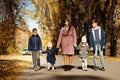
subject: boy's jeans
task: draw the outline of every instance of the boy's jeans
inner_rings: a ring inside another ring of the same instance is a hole
[[[33,65],[36,66],[40,66],[40,56],[39,51],[32,51],[32,57]]]
[[[100,44],[99,44],[95,46],[94,58],[93,58],[95,66],[97,66],[97,58],[98,52],[99,50],[100,58],[101,67],[104,67],[104,59],[103,52],[102,48]]]

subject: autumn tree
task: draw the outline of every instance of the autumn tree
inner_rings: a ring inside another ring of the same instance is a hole
[[[23,19],[20,15],[21,14],[19,14],[23,6],[24,2],[24,0],[23,1],[23,3],[21,0],[21,2],[19,0],[0,0],[0,8],[1,6],[0,11],[1,11],[0,18],[0,53],[8,53],[10,49],[11,53],[12,52],[11,50],[15,51],[14,50],[15,46],[15,39],[16,41],[15,36],[16,30],[16,26],[26,25],[25,21]],[[20,5],[19,2],[22,3]]]

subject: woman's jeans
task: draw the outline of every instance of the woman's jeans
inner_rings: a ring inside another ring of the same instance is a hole
[[[40,66],[40,56],[39,51],[32,51],[32,57],[33,65],[36,66]]]
[[[100,63],[101,63],[100,67],[104,67],[104,58],[103,53],[103,49],[100,44],[99,44],[95,46],[95,50],[93,59],[94,61],[95,66],[97,66],[97,58],[98,52],[99,50],[100,59]]]

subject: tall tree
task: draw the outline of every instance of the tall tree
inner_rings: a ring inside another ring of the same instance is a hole
[[[19,26],[19,24],[26,25],[24,20],[20,17],[20,12],[22,5],[19,4],[19,0],[0,0],[0,6],[1,8],[0,9],[1,13],[0,20],[1,18],[0,23],[0,49],[1,53],[5,53],[9,52],[7,50],[9,47],[14,48],[15,48],[15,41],[16,43],[15,39],[16,41],[15,37],[16,31],[16,26]]]

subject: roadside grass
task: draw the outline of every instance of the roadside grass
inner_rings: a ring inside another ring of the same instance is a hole
[[[30,63],[26,61],[16,60],[9,60],[5,59],[7,60],[3,59],[4,60],[0,59],[0,80],[16,80],[21,74],[23,69],[28,68],[29,64]]]

